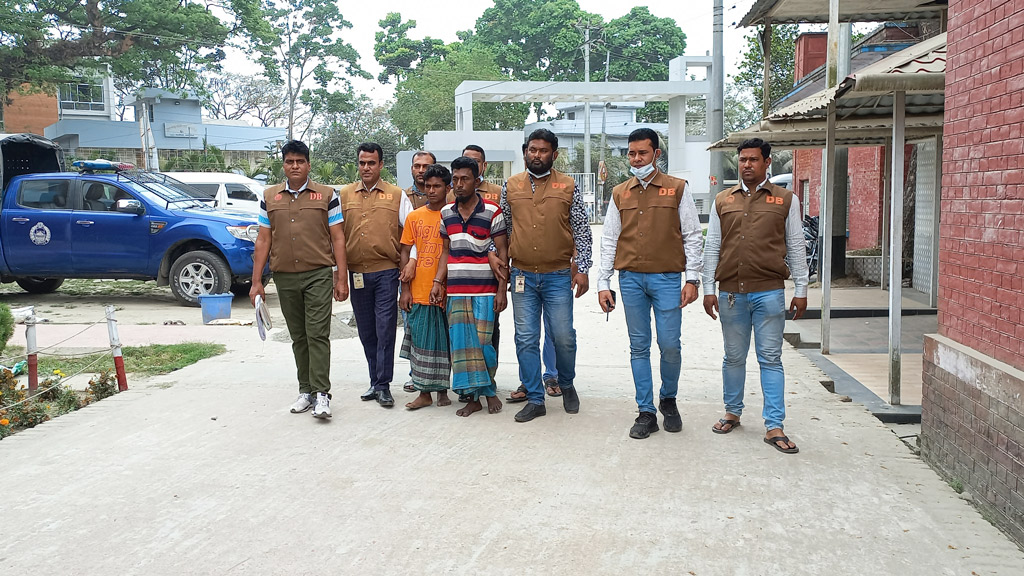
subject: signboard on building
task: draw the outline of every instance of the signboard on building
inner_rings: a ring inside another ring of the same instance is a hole
[[[198,128],[195,124],[187,123],[164,123],[165,137],[174,137],[197,138],[199,133]]]

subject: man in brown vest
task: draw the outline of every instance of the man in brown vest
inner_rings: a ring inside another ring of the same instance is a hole
[[[549,335],[554,343],[558,376],[565,412],[574,414],[579,412],[579,397],[574,387],[576,342],[572,313],[574,287],[577,299],[589,289],[588,273],[591,263],[592,235],[582,196],[573,179],[552,169],[557,156],[558,139],[551,131],[538,128],[527,137],[526,161],[527,171],[509,178],[502,190],[501,207],[506,219],[510,237],[512,299],[517,353],[521,381],[527,389],[528,404],[514,418],[519,422],[526,422],[546,414],[541,371],[540,338],[542,313],[550,314],[552,331]],[[571,273],[575,248],[577,273]]]
[[[681,308],[697,300],[702,261],[702,232],[696,207],[686,181],[665,174],[656,167],[661,154],[658,134],[648,127],[634,130],[628,137],[628,156],[633,176],[614,188],[603,227],[600,267],[598,275],[598,300],[606,314],[616,307],[610,288],[610,281],[615,269],[619,271],[619,285],[630,343],[631,366],[639,414],[629,433],[631,438],[642,439],[659,430],[654,402],[650,352],[652,339],[651,326],[651,310],[653,306],[660,356],[661,389],[658,409],[663,414],[665,431],[681,432],[682,422],[676,403],[681,363]]]
[[[340,193],[347,244],[347,254],[352,292],[352,304],[358,332],[368,364],[370,380],[370,387],[361,397],[364,401],[375,400],[383,407],[392,407],[395,402],[389,390],[394,370],[394,351],[397,327],[400,250],[400,235],[406,218],[412,210],[412,204],[402,189],[381,179],[383,151],[377,143],[362,143],[357,149],[357,160],[361,180],[341,188]]]
[[[309,149],[303,142],[293,140],[283,144],[282,153],[286,182],[267,189],[260,204],[259,231],[255,248],[253,276],[250,297],[255,306],[256,298],[266,299],[261,273],[269,257],[282,312],[291,338],[299,385],[299,397],[290,409],[292,413],[305,412],[315,405],[313,416],[319,418],[330,418],[330,344],[331,296],[341,302],[348,297],[349,287],[347,274],[345,233],[342,226],[343,216],[338,195],[333,189],[310,181]],[[339,274],[332,274],[331,266],[337,266]]]
[[[723,396],[726,415],[713,426],[714,433],[727,434],[739,426],[743,407],[745,364],[753,331],[764,402],[763,414],[766,430],[764,442],[783,453],[795,454],[799,448],[784,434],[785,404],[784,372],[781,358],[786,309],[784,280],[792,274],[795,285],[794,297],[789,306],[794,320],[800,318],[806,309],[808,278],[800,205],[792,192],[769,182],[767,172],[770,165],[771,145],[758,138],[744,141],[738,148],[740,184],[717,194],[710,216],[704,254],[704,309],[711,318],[721,315],[725,352],[723,363]]]
[[[427,204],[426,194],[423,190],[424,186],[424,175],[426,171],[431,165],[436,164],[436,158],[434,154],[428,151],[421,150],[414,153],[412,160],[411,170],[411,174],[413,178],[413,183],[405,192],[413,206],[413,209],[417,209]]]

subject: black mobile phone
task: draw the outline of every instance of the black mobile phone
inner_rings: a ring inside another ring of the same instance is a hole
[[[609,319],[610,311],[614,309],[616,304],[617,299],[617,295],[615,291],[614,290],[610,290],[612,302],[612,304],[609,309],[609,312],[606,312],[606,323]]]

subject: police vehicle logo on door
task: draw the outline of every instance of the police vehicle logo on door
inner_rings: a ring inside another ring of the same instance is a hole
[[[39,222],[32,227],[29,234],[32,242],[38,246],[43,246],[49,244],[51,237],[51,233],[48,227],[43,222]]]

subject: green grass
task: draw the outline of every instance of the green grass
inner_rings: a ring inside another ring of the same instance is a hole
[[[158,287],[155,281],[124,280],[67,279],[57,290],[57,294],[68,296],[141,296],[156,294],[171,296],[169,286]],[[15,283],[0,284],[0,294],[20,294],[28,296],[28,294]],[[55,304],[50,305],[57,307],[74,308],[74,304]]]
[[[165,374],[193,364],[201,360],[223,354],[226,350],[225,345],[205,342],[191,342],[171,345],[152,345],[137,347],[126,347],[122,348],[126,372],[147,376]],[[65,357],[41,355],[39,359],[39,371],[41,380],[58,368],[67,375],[72,375],[87,367],[102,356],[106,358],[89,367],[87,374],[97,373],[103,369],[112,369],[115,365],[109,353],[105,353],[80,357]],[[24,354],[24,348],[10,347],[4,352],[5,357]]]

